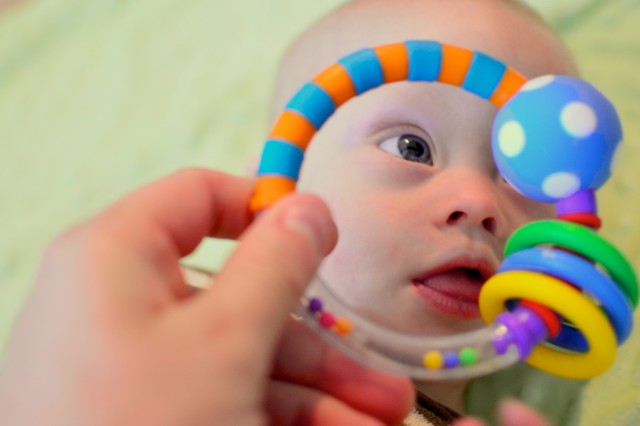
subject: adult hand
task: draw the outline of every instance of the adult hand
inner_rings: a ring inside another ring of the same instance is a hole
[[[519,401],[512,399],[506,399],[499,404],[498,409],[498,419],[500,426],[549,426],[548,422],[541,414]],[[453,426],[484,426],[486,425],[482,420],[471,418],[464,418],[455,422]]]
[[[410,407],[413,393],[409,380],[376,374],[338,356],[292,325],[289,314],[321,261],[336,243],[336,230],[325,204],[311,195],[293,194],[267,211],[252,225],[246,206],[252,190],[252,181],[204,170],[187,170],[158,181],[126,197],[96,217],[72,229],[54,241],[46,251],[37,280],[10,339],[0,377],[0,424],[23,425],[263,425],[267,424],[352,425],[388,424],[401,420]],[[193,251],[204,237],[238,238],[240,243],[210,288],[196,294],[186,285],[178,265],[181,258]]]

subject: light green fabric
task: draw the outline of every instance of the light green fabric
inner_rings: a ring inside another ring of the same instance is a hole
[[[246,0],[235,2],[216,0],[23,0],[0,14],[0,198],[2,205],[0,252],[0,345],[7,340],[8,330],[35,275],[36,266],[47,241],[67,227],[98,210],[137,186],[184,166],[205,166],[240,174],[258,154],[268,125],[267,101],[277,61],[288,41],[311,21],[342,0]],[[623,250],[640,271],[640,187],[637,170],[640,157],[640,0],[530,0],[561,33],[579,61],[585,78],[603,90],[619,108],[625,130],[626,144],[617,173],[599,194],[601,216],[605,222],[602,233]],[[586,385],[581,417],[573,415],[557,423],[583,426],[640,424],[640,332],[636,332],[620,351],[614,368]],[[551,414],[566,407],[551,403],[561,386],[572,388],[574,384],[537,373],[526,373],[527,381],[505,380],[503,374],[477,383],[472,390],[474,412],[489,411],[489,404],[499,392],[522,396]],[[215,268],[221,264],[231,244],[207,242],[190,259],[190,263]]]

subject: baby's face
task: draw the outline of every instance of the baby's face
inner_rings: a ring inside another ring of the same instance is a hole
[[[526,199],[504,182],[496,169],[491,152],[490,135],[495,106],[459,88],[433,83],[400,83],[388,84],[347,101],[329,119],[307,147],[298,190],[315,192],[327,200],[339,228],[339,243],[319,272],[330,287],[361,312],[400,330],[441,334],[459,332],[480,327],[477,297],[484,281],[497,270],[506,239],[517,227],[536,219],[552,216],[555,207]],[[414,39],[435,40],[478,50],[495,57],[529,77],[546,74],[574,74],[573,62],[552,32],[505,2],[492,0],[418,1],[360,0],[343,9],[307,33],[288,53],[276,90],[276,106],[323,68],[360,48]]]
[[[506,239],[518,227],[530,221],[553,215],[553,206],[533,201],[519,194],[502,179],[493,161],[490,146],[490,132],[495,109],[491,104],[459,89],[438,84],[405,82],[383,86],[352,100],[340,108],[316,136],[307,151],[298,188],[320,194],[330,205],[339,229],[339,241],[335,251],[326,259],[320,274],[330,287],[363,313],[402,330],[440,334],[468,330],[479,326],[478,295],[483,282],[497,270]]]

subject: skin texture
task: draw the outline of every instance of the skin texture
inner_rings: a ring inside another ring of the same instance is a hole
[[[498,421],[501,426],[549,426],[548,421],[541,415],[517,400],[508,399],[500,402],[498,409]],[[464,418],[454,422],[453,426],[483,426],[486,424],[479,419],[471,418]]]
[[[490,151],[490,134],[495,108],[488,102],[457,88],[437,84],[404,82],[385,85],[353,99],[342,105],[317,133],[306,152],[298,188],[320,195],[328,203],[339,230],[338,246],[324,262],[320,272],[326,283],[358,312],[397,330],[439,335],[465,331],[481,327],[476,300],[482,282],[498,268],[506,238],[518,227],[530,221],[554,215],[553,207],[527,199],[506,184],[497,171]],[[547,74],[577,74],[576,68],[568,52],[550,29],[529,10],[512,2],[496,0],[362,0],[348,3],[313,26],[292,45],[284,59],[274,95],[274,111],[278,110],[300,85],[343,56],[362,48],[413,39],[432,39],[481,51],[497,58],[529,77]],[[466,381],[418,385],[432,397],[462,412]],[[428,164],[406,160],[397,149],[398,137],[409,134],[424,139],[433,160]]]
[[[252,181],[204,170],[186,170],[154,183],[122,199],[109,209],[57,238],[48,248],[32,293],[16,325],[0,373],[0,424],[7,425],[268,425],[353,425],[377,425],[398,423],[409,409],[414,390],[408,380],[375,373],[358,366],[323,346],[288,316],[321,259],[334,246],[337,232],[325,205],[315,196],[295,194],[261,216],[252,226],[246,207],[253,187]],[[240,238],[241,243],[209,289],[193,294],[181,276],[179,260],[192,251],[204,237]]]

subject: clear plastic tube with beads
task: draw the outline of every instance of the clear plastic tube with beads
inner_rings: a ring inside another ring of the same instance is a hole
[[[428,336],[403,332],[389,328],[358,314],[331,291],[328,286],[317,277],[311,284],[303,301],[296,311],[296,315],[306,323],[331,345],[359,362],[380,370],[404,375],[423,380],[441,380],[480,376],[501,369],[518,362],[520,358],[517,346],[509,344],[511,337],[507,328],[499,323],[477,330],[452,336]]]

